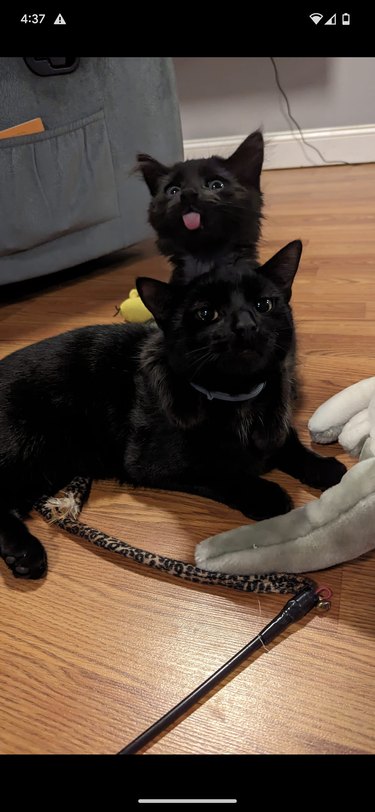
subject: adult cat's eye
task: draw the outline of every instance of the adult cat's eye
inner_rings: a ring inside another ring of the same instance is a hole
[[[172,197],[177,194],[181,191],[180,187],[176,185],[168,185],[165,190],[165,194],[170,197]]]
[[[219,313],[211,307],[202,307],[196,311],[196,317],[200,320],[207,323],[211,323],[215,321],[219,318]]]
[[[224,188],[224,183],[222,180],[218,179],[212,179],[214,180],[207,181],[207,187],[211,190],[216,191],[220,190]]]
[[[255,306],[259,313],[266,313],[271,311],[273,307],[273,303],[271,299],[265,297],[261,297],[256,303]]]

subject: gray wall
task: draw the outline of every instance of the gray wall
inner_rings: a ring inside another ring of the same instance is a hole
[[[260,126],[266,133],[290,130],[290,125],[283,112],[285,104],[276,85],[273,67],[268,57],[175,57],[174,61],[179,95],[184,139],[205,138],[216,138],[248,133]],[[308,129],[351,126],[375,123],[375,57],[275,57],[278,68],[281,83],[289,98],[293,114],[302,128]]]

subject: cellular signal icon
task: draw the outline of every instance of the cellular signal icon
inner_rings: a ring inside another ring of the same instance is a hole
[[[319,13],[313,13],[309,15],[310,18],[314,23],[316,25],[320,22],[323,17],[323,15]]]
[[[335,12],[324,24],[325,25],[336,25],[337,20],[337,16]]]

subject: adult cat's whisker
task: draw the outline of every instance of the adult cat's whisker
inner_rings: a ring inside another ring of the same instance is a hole
[[[186,356],[192,355],[193,354],[197,354],[201,351],[207,350],[219,347],[223,343],[221,339],[217,341],[213,341],[208,345],[202,346],[204,347],[199,347],[193,350],[186,352]]]
[[[210,357],[213,353],[208,352],[201,356],[200,356],[192,361],[189,365],[189,369],[193,369],[197,364],[201,364],[207,362]],[[198,369],[200,368],[199,366]]]
[[[205,345],[207,346],[199,347],[198,347],[192,350],[186,352],[186,356],[189,356],[209,349],[211,345]]]
[[[202,359],[198,359],[198,361],[202,361],[201,362],[197,368],[196,370],[195,368],[194,375],[196,375],[208,362],[216,360],[217,355],[213,353],[209,353]]]

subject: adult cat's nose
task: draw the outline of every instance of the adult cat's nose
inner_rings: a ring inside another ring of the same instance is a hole
[[[194,204],[198,197],[198,193],[195,189],[191,188],[187,188],[182,191],[180,197],[181,202],[187,204]]]
[[[254,317],[250,312],[246,311],[241,311],[238,315],[236,320],[235,327],[236,332],[242,336],[244,336],[248,333],[253,333],[258,331],[258,326],[256,321]]]

